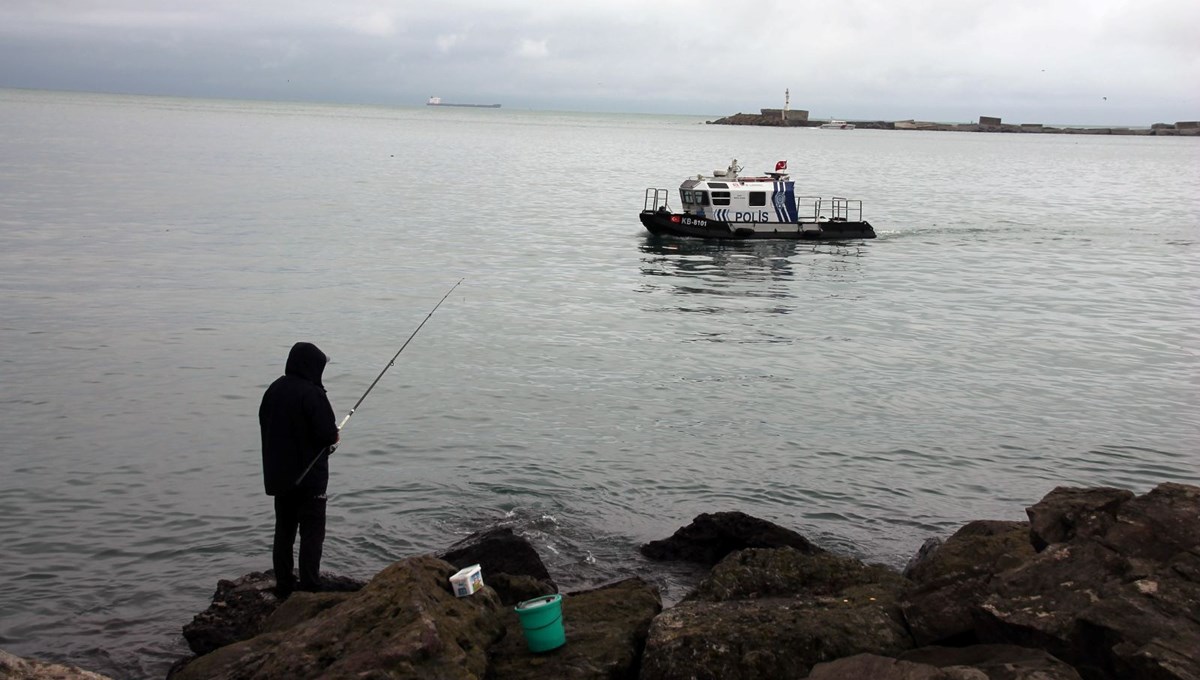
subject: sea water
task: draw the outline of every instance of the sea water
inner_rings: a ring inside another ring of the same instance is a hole
[[[337,415],[343,416],[451,285],[463,278],[350,420],[332,464],[325,569],[365,579],[402,557],[443,549],[473,530],[509,525],[533,541],[559,585],[568,590],[636,573],[660,585],[668,603],[682,596],[686,580],[637,556],[638,544],[667,536],[701,512],[741,510],[797,530],[824,547],[899,568],[929,536],[945,536],[972,518],[1024,519],[1024,509],[1058,485],[1111,485],[1143,492],[1165,481],[1200,483],[1200,139],[755,128],[706,125],[711,116],[655,116],[218,101],[3,90],[0,94],[0,446],[0,649],[75,664],[120,678],[159,678],[186,649],[179,629],[208,604],[217,580],[268,568],[273,506],[262,490],[256,408],[296,340],[312,341],[333,357],[324,377]],[[734,159],[754,173],[787,159],[799,194],[858,198],[880,238],[840,244],[783,242],[721,243],[650,238],[637,221],[646,187],[675,189],[685,177],[726,167]]]

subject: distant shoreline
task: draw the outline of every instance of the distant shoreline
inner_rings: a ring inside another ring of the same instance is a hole
[[[1155,123],[1144,128],[1123,126],[1054,127],[1036,123],[1003,123],[1000,118],[981,116],[978,123],[945,123],[911,120],[893,121],[847,120],[857,129],[915,130],[965,132],[1075,134],[1144,136],[1200,136],[1200,121],[1182,121],[1174,123]],[[817,127],[832,121],[823,119],[809,119],[807,111],[795,110],[785,112],[781,109],[763,109],[757,114],[740,113],[706,122],[707,124],[726,125],[742,125],[776,127]]]
[[[429,102],[427,101],[427,106],[438,107],[451,107],[474,108],[483,108],[496,109],[501,108],[501,104],[484,104],[462,103]]]

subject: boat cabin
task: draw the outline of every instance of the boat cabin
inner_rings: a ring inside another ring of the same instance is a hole
[[[781,161],[774,172],[767,172],[763,176],[743,177],[739,175],[742,168],[734,159],[726,170],[715,170],[710,178],[702,175],[685,180],[680,186],[679,192],[684,214],[730,222],[746,223],[797,222],[794,183],[786,173],[786,162]]]

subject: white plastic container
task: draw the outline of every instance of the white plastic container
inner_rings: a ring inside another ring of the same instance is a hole
[[[483,583],[480,565],[476,564],[461,569],[450,578],[450,582],[455,595],[458,597],[464,597],[472,595],[483,587]]]

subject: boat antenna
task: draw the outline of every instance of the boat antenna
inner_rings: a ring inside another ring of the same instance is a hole
[[[445,294],[416,328],[366,390],[337,426],[339,433],[368,395],[387,371],[393,366],[398,357],[445,300],[464,280],[460,278]],[[308,465],[296,480],[295,487],[299,485],[315,464],[324,456],[332,453],[336,448],[336,443],[324,448]]]

